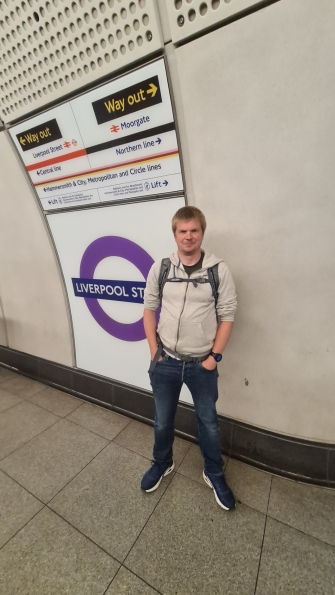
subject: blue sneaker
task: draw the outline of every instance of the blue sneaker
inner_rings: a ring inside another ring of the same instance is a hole
[[[144,491],[149,492],[156,490],[159,486],[162,479],[166,476],[173,471],[175,465],[173,461],[172,462],[160,464],[155,461],[152,461],[152,465],[148,471],[144,475],[141,482],[141,487]]]
[[[233,494],[225,480],[224,474],[218,475],[210,474],[204,471],[203,472],[203,479],[212,490],[213,488],[215,498],[217,502],[223,509],[228,510],[235,508],[235,499]]]

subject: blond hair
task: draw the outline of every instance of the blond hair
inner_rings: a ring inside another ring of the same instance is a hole
[[[203,234],[205,233],[206,227],[207,225],[205,217],[201,210],[193,206],[186,206],[179,209],[175,214],[172,219],[172,228],[173,234],[175,234],[178,221],[188,221],[192,219],[197,220],[200,224]]]

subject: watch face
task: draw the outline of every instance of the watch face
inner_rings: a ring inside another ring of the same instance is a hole
[[[221,354],[217,354],[213,352],[211,352],[211,354],[214,358],[216,362],[220,362],[222,360],[222,356]]]

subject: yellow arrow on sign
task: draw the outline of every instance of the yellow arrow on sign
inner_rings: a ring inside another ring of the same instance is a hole
[[[24,146],[26,142],[26,140],[24,140],[21,136],[20,139],[20,143]]]
[[[147,94],[150,94],[152,98],[155,96],[158,89],[153,83],[150,83],[149,88],[147,91]]]

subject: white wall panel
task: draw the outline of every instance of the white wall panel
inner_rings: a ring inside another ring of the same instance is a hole
[[[335,39],[333,29],[335,5],[332,0],[317,3],[311,0],[283,0],[176,50],[185,125],[181,140],[183,151],[189,154],[190,170],[185,171],[193,186],[193,202],[206,213],[208,221],[205,243],[209,250],[225,258],[236,281],[239,304],[234,332],[220,368],[220,396],[218,407],[220,413],[278,432],[323,441],[335,441],[334,388],[335,319],[334,314],[335,277],[334,272],[335,235],[334,166],[335,79],[334,72]]]
[[[41,0],[37,3],[31,0],[14,3],[8,0],[0,0],[0,102],[2,118],[6,123],[23,116],[122,68],[148,56],[160,49],[163,43],[156,0],[102,0],[98,2],[91,0],[74,0],[68,3],[63,0]]]
[[[216,26],[222,23],[226,20],[246,10],[263,3],[259,0],[165,0],[168,12],[173,43],[179,43],[190,37],[211,27]]]
[[[9,347],[24,352],[67,365],[72,366],[72,357],[70,331],[64,295],[56,262],[45,225],[34,195],[20,164],[6,132],[0,132],[0,139],[0,280],[0,294],[6,319]]]

